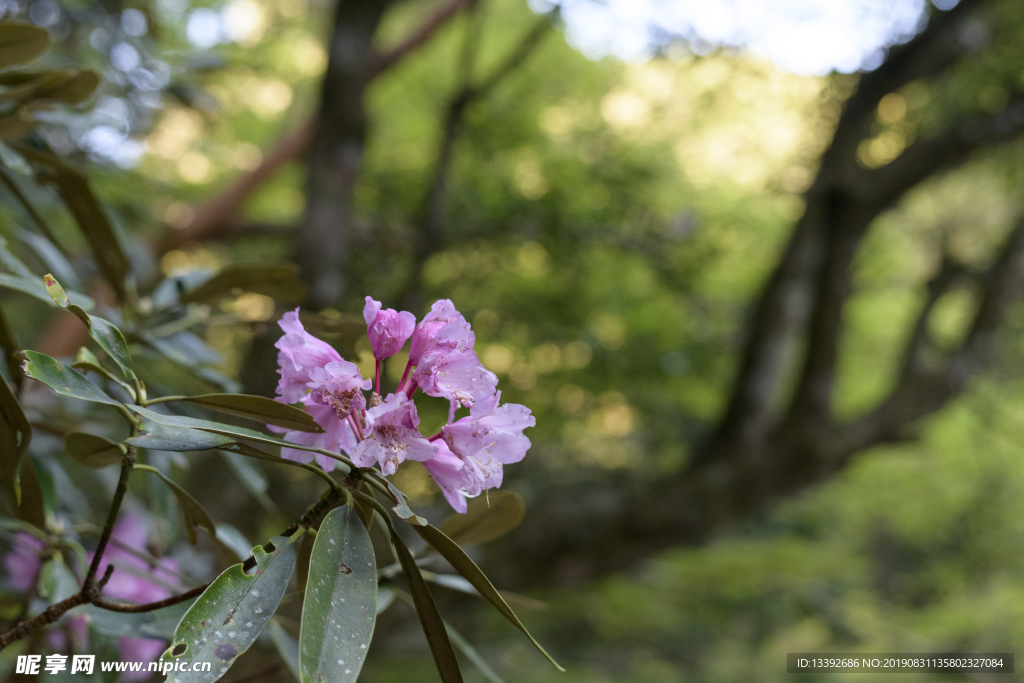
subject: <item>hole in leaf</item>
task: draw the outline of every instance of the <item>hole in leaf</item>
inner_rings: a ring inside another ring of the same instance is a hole
[[[175,645],[171,652],[171,656],[178,657],[182,655],[186,652],[188,648],[188,644],[184,642]]]

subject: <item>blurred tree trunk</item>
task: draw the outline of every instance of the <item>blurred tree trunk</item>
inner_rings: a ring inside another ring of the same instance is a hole
[[[914,80],[934,78],[983,45],[983,16],[978,10],[985,0],[963,0],[951,12],[934,12],[928,27],[907,44],[894,47],[879,69],[862,75],[856,91],[847,103],[813,185],[805,194],[806,207],[775,270],[763,288],[748,325],[746,345],[727,408],[712,435],[696,451],[687,469],[674,478],[642,482],[607,481],[605,486],[581,485],[578,490],[561,489],[540,494],[514,544],[503,544],[493,564],[505,586],[574,581],[629,565],[658,549],[702,542],[724,525],[741,520],[836,473],[857,453],[877,444],[912,438],[915,422],[940,408],[960,393],[991,356],[1006,311],[1021,289],[1021,260],[1024,253],[1024,218],[1011,230],[998,257],[984,274],[970,274],[947,258],[929,285],[929,295],[904,351],[905,362],[891,394],[874,409],[849,421],[836,417],[832,403],[845,302],[850,292],[853,263],[861,242],[875,218],[928,177],[963,163],[975,150],[1017,137],[1024,129],[1024,92],[995,114],[953,122],[936,136],[914,143],[892,162],[877,169],[865,168],[857,159],[857,148],[868,134],[880,99]],[[975,278],[979,294],[973,324],[960,348],[938,353],[925,332],[933,304],[959,278]],[[804,350],[795,390],[782,361],[795,348]],[[924,355],[944,357],[941,363],[923,362]]]
[[[317,127],[309,153],[305,216],[297,234],[298,260],[309,290],[310,304],[318,308],[336,304],[344,290],[344,269],[352,236],[352,192],[361,170],[367,131],[367,117],[364,100],[366,86],[374,76],[375,62],[373,39],[384,12],[392,4],[392,0],[340,0],[336,12],[333,34],[330,40],[328,65],[322,88]]]

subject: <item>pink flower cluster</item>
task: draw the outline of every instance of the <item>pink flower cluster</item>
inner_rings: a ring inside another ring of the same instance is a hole
[[[470,325],[449,300],[438,300],[419,324],[411,313],[385,309],[368,295],[363,313],[376,366],[374,382],[363,378],[355,364],[344,360],[333,347],[308,333],[299,321],[298,311],[286,313],[278,323],[285,333],[277,343],[280,379],[276,399],[286,403],[300,403],[325,431],[321,433],[287,431],[271,426],[291,442],[348,454],[359,468],[379,464],[382,473],[391,476],[405,459],[422,462],[455,510],[465,512],[467,499],[502,484],[502,465],[521,461],[531,444],[522,431],[536,422],[525,405],[501,404],[496,375],[483,366],[473,349],[476,339]],[[439,433],[426,438],[418,430],[420,422],[413,399],[418,389],[427,395],[449,400],[449,420]],[[380,399],[381,361],[401,351],[410,340],[410,358],[396,391]],[[326,472],[334,469],[335,461],[327,456],[284,447],[282,457],[301,462],[316,461]],[[469,408],[469,415],[455,420],[459,407]],[[363,392],[374,389],[369,406]]]

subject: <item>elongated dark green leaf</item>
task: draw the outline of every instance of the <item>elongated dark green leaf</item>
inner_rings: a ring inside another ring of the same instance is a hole
[[[72,302],[59,283],[50,273],[42,277],[45,288],[52,299],[57,305],[75,314],[86,326],[90,335],[120,368],[126,379],[131,380],[134,376],[131,358],[125,338],[119,329],[108,321],[97,316],[91,316],[83,309]]]
[[[30,455],[26,454],[22,459],[15,481],[17,487],[16,492],[18,503],[17,513],[19,518],[32,524],[41,529],[46,528],[46,498],[43,491],[43,486],[35,463]]]
[[[13,493],[20,518],[42,527],[45,522],[42,491],[33,464],[26,454],[32,437],[31,425],[21,406],[5,379],[0,376],[0,476],[4,485]]]
[[[216,528],[212,519],[199,502],[181,486],[156,469],[145,465],[136,465],[135,469],[152,473],[159,477],[171,488],[179,502],[185,519],[185,524],[191,543],[195,544],[197,539],[195,528],[197,526],[201,527],[208,531],[212,536],[216,537]]]
[[[31,24],[13,21],[2,21],[0,25],[0,70],[28,62],[42,55],[48,48],[50,44],[49,34],[46,30]]]
[[[248,292],[260,293],[285,302],[298,301],[304,298],[305,288],[299,276],[298,268],[292,264],[238,264],[225,267],[207,280],[193,289],[180,295],[181,303],[208,302]]]
[[[105,394],[101,389],[74,370],[67,367],[58,361],[43,353],[27,350],[22,353],[29,359],[22,365],[23,369],[28,376],[42,382],[58,393],[71,397],[116,406],[122,405],[117,401]]]
[[[301,676],[299,668],[299,650],[298,643],[294,637],[289,633],[276,621],[272,620],[268,626],[271,637],[277,651],[294,677],[296,681],[301,681]]]
[[[182,416],[160,414],[142,407],[131,405],[130,408],[144,417],[152,421],[171,426],[186,427],[268,444],[284,446],[301,450],[314,450],[310,447],[293,443],[249,429],[210,421]]]
[[[544,649],[533,637],[480,569],[457,544],[436,528],[430,525],[413,527],[422,538],[434,548],[486,599],[504,616],[530,639],[536,648],[560,671],[565,671]]]
[[[67,435],[65,442],[67,453],[73,459],[83,465],[94,468],[99,468],[121,462],[127,450],[125,446],[100,436],[86,433],[73,432]]]
[[[184,427],[168,425],[153,421],[147,421],[142,426],[140,435],[127,439],[126,443],[139,447],[155,450],[182,452],[208,450],[218,448],[235,442],[234,439],[210,432]]]
[[[274,548],[269,552],[262,545],[251,549],[257,565],[254,574],[248,576],[240,563],[226,569],[196,601],[184,616],[175,631],[171,646],[161,657],[161,661],[188,664],[211,662],[211,672],[192,671],[193,666],[187,666],[188,671],[177,671],[172,675],[176,683],[208,683],[222,677],[239,656],[248,649],[264,629],[276,610],[288,585],[295,564],[295,550],[285,537],[275,537],[272,541]]]
[[[126,292],[125,280],[129,272],[129,263],[110,221],[91,189],[87,177],[63,163],[61,159],[54,154],[19,145],[16,150],[27,158],[36,170],[38,177],[50,181],[75,219],[89,244],[103,277],[114,290],[118,301],[124,301]]]
[[[288,429],[309,432],[324,432],[323,428],[317,423],[310,414],[294,406],[259,396],[239,394],[206,394],[188,397],[184,400],[213,410],[254,420],[258,422],[271,424]]]
[[[86,69],[71,69],[43,73],[37,85],[28,95],[32,100],[48,100],[76,104],[85,100],[94,93],[100,82],[100,77],[96,72]]]
[[[467,544],[482,543],[497,539],[519,526],[525,514],[525,507],[520,496],[512,492],[496,491],[490,493],[487,498],[479,497],[470,502],[466,514],[455,514],[444,520],[439,528],[445,535],[458,544]]]
[[[25,376],[24,375],[18,355],[20,348],[13,328],[7,316],[0,306],[0,349],[3,353],[5,363],[10,377],[19,389]]]
[[[373,633],[376,617],[377,576],[375,558],[369,534],[357,515],[347,505],[330,511],[319,528],[313,548],[303,606],[300,634],[300,670],[302,683],[355,683],[363,665]]]
[[[392,534],[391,539],[410,589],[418,615],[443,683],[462,683],[463,679],[454,651],[443,621],[427,586],[411,554],[398,534]],[[422,527],[414,526],[417,530]]]
[[[21,406],[6,380],[0,377],[0,416],[8,429],[0,437],[0,454],[8,467],[16,467],[22,456],[27,450],[32,434],[31,426]]]
[[[126,379],[130,380],[135,377],[132,365],[132,361],[125,338],[119,329],[105,319],[95,316],[89,316],[89,334],[120,368]]]

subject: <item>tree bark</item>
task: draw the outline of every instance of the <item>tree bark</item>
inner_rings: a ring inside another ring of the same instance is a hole
[[[361,170],[368,125],[364,99],[366,87],[374,75],[375,61],[372,46],[374,36],[382,16],[393,0],[340,0],[336,13],[333,34],[330,41],[328,65],[322,88],[317,127],[309,155],[305,216],[297,234],[298,260],[308,287],[310,304],[317,308],[336,304],[344,291],[344,265],[347,259],[353,230],[352,199],[353,189]]]

